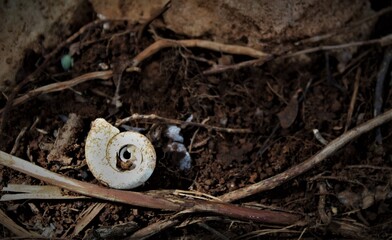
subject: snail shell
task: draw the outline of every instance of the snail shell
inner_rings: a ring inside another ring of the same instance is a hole
[[[92,122],[91,128],[87,136],[85,150],[86,161],[90,170],[97,180],[110,187],[118,189],[129,189],[137,187],[143,184],[150,177],[154,170],[156,163],[156,154],[153,146],[149,140],[143,135],[139,133],[130,131],[126,132],[121,132],[102,118],[98,118]]]

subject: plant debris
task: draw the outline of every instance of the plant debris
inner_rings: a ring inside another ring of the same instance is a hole
[[[25,72],[18,83],[0,96],[1,132],[1,150],[0,183],[2,187],[0,206],[2,237],[34,237],[87,239],[140,238],[179,239],[246,239],[264,237],[295,239],[306,238],[323,238],[388,239],[392,233],[390,221],[392,214],[392,157],[391,119],[392,115],[391,89],[384,87],[375,92],[377,74],[382,71],[384,86],[390,81],[389,67],[382,67],[384,53],[391,46],[391,32],[386,32],[391,14],[387,8],[351,23],[357,30],[365,23],[368,30],[378,21],[372,35],[367,31],[357,39],[347,27],[338,25],[334,30],[295,35],[290,24],[281,30],[290,37],[282,39],[255,38],[257,30],[248,39],[223,37],[216,39],[210,35],[201,35],[197,38],[170,31],[179,27],[172,24],[167,28],[162,20],[174,17],[169,1],[162,1],[162,7],[145,13],[145,21],[94,19],[69,36],[55,47],[34,52],[44,60],[33,71]],[[106,188],[93,176],[85,161],[85,142],[92,120],[102,117],[122,131],[136,131],[150,139],[156,151],[157,163],[151,178],[132,192]],[[71,53],[74,66],[63,69],[60,59],[66,53]],[[227,25],[216,33],[239,31]],[[381,98],[382,107],[374,105],[376,97]],[[350,3],[360,10],[367,6]],[[336,39],[326,45],[324,41],[332,37]],[[353,9],[343,9],[336,17]],[[349,16],[345,16],[341,23],[347,23]]]

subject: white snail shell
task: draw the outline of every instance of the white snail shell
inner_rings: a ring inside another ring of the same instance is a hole
[[[135,132],[121,132],[102,118],[98,118],[92,122],[91,128],[86,139],[85,151],[86,161],[90,170],[97,180],[110,187],[118,189],[129,189],[137,187],[143,184],[150,177],[154,170],[156,163],[156,155],[154,147],[148,139],[142,134]]]

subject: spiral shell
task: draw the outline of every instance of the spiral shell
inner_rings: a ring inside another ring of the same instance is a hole
[[[154,147],[148,139],[143,135],[139,133],[130,131],[126,132],[121,132],[102,118],[98,118],[92,122],[91,128],[86,139],[85,151],[86,161],[90,170],[97,180],[110,187],[118,189],[129,189],[137,187],[143,184],[153,173],[156,163],[156,155]]]

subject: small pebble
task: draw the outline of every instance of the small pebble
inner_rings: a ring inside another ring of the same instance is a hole
[[[63,55],[63,57],[61,59],[61,64],[64,70],[66,71],[70,69],[73,65],[73,59],[71,55],[65,54],[67,55]]]

